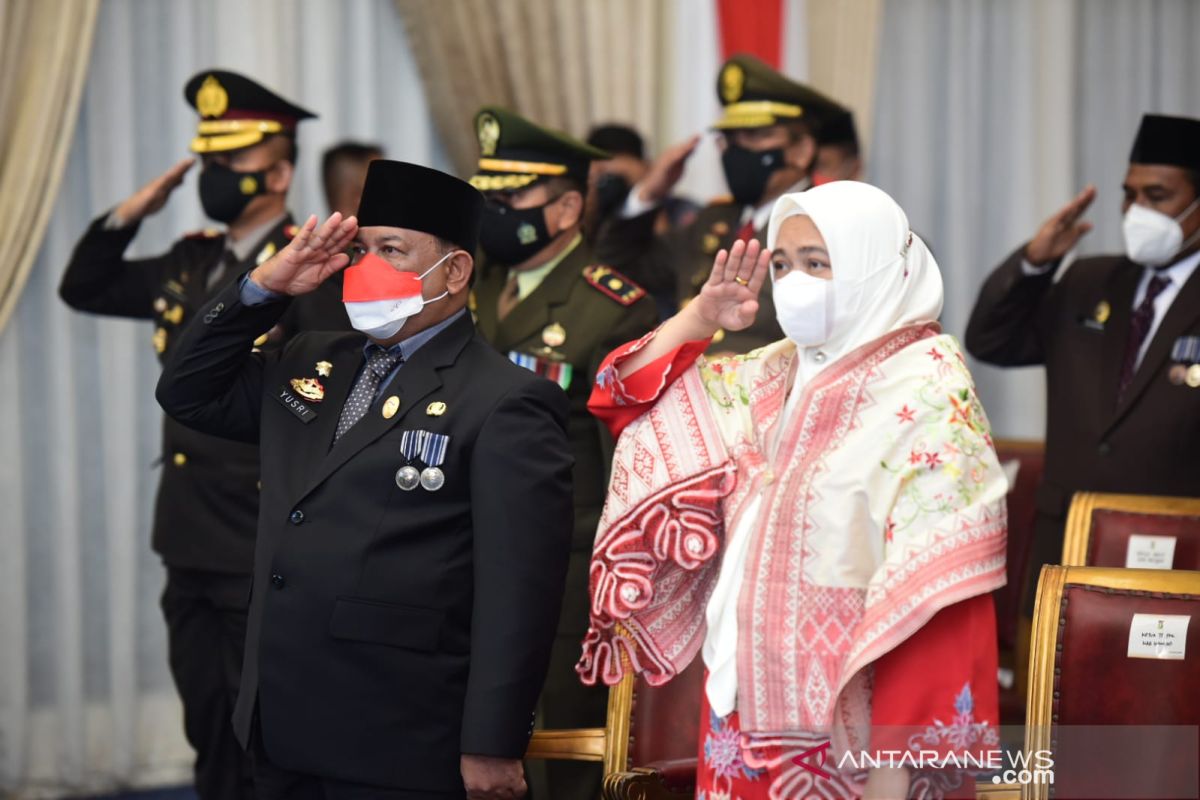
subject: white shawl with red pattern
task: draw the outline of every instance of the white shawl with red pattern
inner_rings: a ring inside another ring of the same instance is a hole
[[[804,386],[794,414],[781,419],[794,345],[785,340],[748,355],[709,361],[702,358],[663,393],[653,408],[626,428],[619,441],[590,569],[591,624],[577,669],[585,682],[617,683],[628,667],[655,685],[669,681],[696,656],[705,637],[705,606],[719,571],[725,530],[734,530],[751,497],[763,494],[738,605],[738,707],[742,727],[756,747],[787,743],[802,731],[832,733],[846,747],[869,725],[869,679],[865,667],[919,629],[938,609],[998,587],[1004,582],[1005,484],[971,380],[956,341],[929,324],[901,328],[844,355]],[[608,377],[618,398],[622,390],[615,365]],[[779,444],[773,455],[765,444],[777,433]]]

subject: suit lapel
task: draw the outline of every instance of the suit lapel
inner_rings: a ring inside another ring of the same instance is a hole
[[[1200,270],[1195,270],[1175,297],[1157,329],[1124,397],[1118,407],[1110,428],[1118,423],[1130,410],[1155,379],[1163,379],[1162,366],[1169,356],[1174,343],[1178,337],[1184,335],[1200,316]]]
[[[551,309],[566,302],[579,275],[591,255],[585,244],[581,241],[542,281],[534,291],[521,301],[497,327],[496,346],[503,351],[526,339],[543,328],[551,322]]]
[[[1101,382],[1099,388],[1100,403],[1104,420],[1110,420],[1115,409],[1124,355],[1129,336],[1132,313],[1132,303],[1141,274],[1141,268],[1129,262],[1125,262],[1118,268],[1110,281],[1105,300],[1110,306],[1110,316],[1106,322],[1101,345]],[[1092,309],[1086,311],[1091,314]]]
[[[305,478],[306,484],[312,485],[322,465],[327,459],[342,409],[352,389],[358,374],[364,363],[363,347],[364,341],[355,337],[347,337],[346,341],[336,350],[325,357],[333,365],[329,376],[321,379],[325,387],[325,397],[319,408],[317,420],[312,423],[305,463],[309,466]]]
[[[306,495],[355,455],[405,418],[426,397],[442,385],[438,370],[454,363],[462,349],[474,333],[474,325],[468,313],[463,316],[420,348],[401,368],[361,419],[337,441],[316,466],[311,479],[301,495]],[[329,430],[328,438],[322,435],[317,445],[331,443],[337,420],[351,387],[345,387],[337,405],[333,406],[334,428]],[[400,410],[390,419],[385,419],[381,412],[382,404],[393,395],[400,398]],[[351,386],[358,371],[357,367],[353,371]],[[362,356],[360,352],[357,366],[361,367]]]

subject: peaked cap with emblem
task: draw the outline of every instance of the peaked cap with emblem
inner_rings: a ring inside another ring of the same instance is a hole
[[[298,121],[315,118],[315,114],[288,101],[249,78],[233,72],[221,70],[209,70],[195,74],[185,85],[184,97],[201,116],[196,136],[191,142],[191,151],[201,154],[234,150],[257,144],[267,136],[281,133],[294,134]]]
[[[1200,119],[1159,115],[1145,114],[1142,119],[1130,156],[1130,163],[1173,166],[1193,170],[1200,170]]]
[[[812,124],[814,130],[818,130],[826,119],[845,111],[838,103],[807,86],[790,79],[755,57],[745,54],[735,54],[724,64],[718,74],[717,87],[718,98],[724,107],[722,118],[711,127],[718,129],[739,129],[758,128],[791,121],[803,120]]]
[[[469,182],[481,191],[510,191],[524,188],[540,180],[556,177],[571,177],[586,186],[591,162],[611,158],[610,154],[559,131],[542,127],[508,109],[494,106],[481,108],[475,119],[475,128],[480,147],[480,156],[477,172]]]

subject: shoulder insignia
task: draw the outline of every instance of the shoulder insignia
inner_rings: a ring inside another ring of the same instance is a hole
[[[222,236],[223,232],[218,229],[212,228],[207,228],[183,234],[185,239],[214,239]]]
[[[283,235],[290,240],[297,234],[300,229],[298,225],[294,224],[289,224],[283,228]]]
[[[585,268],[582,274],[589,285],[624,306],[630,306],[646,295],[646,291],[640,286],[610,267],[602,265],[592,265]]]

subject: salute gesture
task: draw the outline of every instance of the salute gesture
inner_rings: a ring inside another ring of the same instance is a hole
[[[164,207],[170,195],[182,182],[185,175],[195,163],[195,159],[187,158],[178,162],[164,173],[148,183],[120,204],[114,212],[117,221],[122,227],[134,224],[142,219],[159,211]]]
[[[317,215],[311,215],[289,244],[251,272],[250,279],[267,291],[294,296],[311,292],[332,275],[346,267],[350,260],[346,250],[357,234],[359,224],[354,216],[343,219],[339,212],[335,212],[317,229]]]
[[[1077,196],[1045,222],[1026,246],[1024,254],[1025,258],[1032,266],[1039,267],[1060,259],[1075,246],[1084,235],[1091,231],[1093,227],[1092,223],[1078,221],[1096,198],[1096,188],[1089,184]]]

